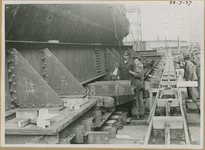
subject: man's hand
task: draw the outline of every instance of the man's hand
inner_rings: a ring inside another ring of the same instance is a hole
[[[129,73],[131,74],[135,73],[133,71],[129,70]]]

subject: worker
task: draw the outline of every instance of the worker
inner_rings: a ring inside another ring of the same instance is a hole
[[[113,75],[117,75],[117,79],[120,80],[118,79],[123,80],[130,80],[130,77],[129,70],[131,70],[131,66],[133,62],[133,61],[129,52],[130,51],[124,51],[123,56],[120,62],[120,66],[119,68],[115,68],[115,71],[114,69]]]
[[[184,54],[184,62],[185,60],[184,67],[184,77],[186,80],[187,81],[197,81],[198,78],[197,78],[195,65],[190,61],[190,55],[188,54]],[[187,90],[188,95],[188,99],[187,102],[193,102],[193,100],[196,102],[198,98],[198,91],[196,87],[188,87]]]
[[[143,96],[145,87],[144,79],[143,68],[143,64],[141,62],[142,58],[138,56],[134,56],[133,59],[133,63],[131,67],[131,71],[130,69],[129,72],[131,75],[131,85],[135,87],[135,91],[134,89],[135,95],[135,99],[132,106],[132,115],[134,118],[135,116],[137,120],[141,119],[142,121],[144,118],[144,110],[145,112]]]
[[[199,96],[198,94],[198,100],[200,100],[200,61],[201,63],[200,59],[201,55],[200,56],[200,51],[199,51],[195,53],[196,56],[195,61],[196,69],[196,73],[198,80],[197,79],[198,85],[198,92]]]

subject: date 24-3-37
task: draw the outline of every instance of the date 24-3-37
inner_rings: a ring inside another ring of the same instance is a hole
[[[170,1],[170,4],[179,4],[177,5],[185,4],[189,6],[192,2],[193,1]]]

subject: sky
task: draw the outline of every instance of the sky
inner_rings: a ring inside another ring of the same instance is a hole
[[[183,1],[184,3],[178,1],[177,0],[175,4],[170,4],[170,1],[143,1],[145,2],[140,1],[132,2],[128,4],[126,4],[126,6],[130,7],[135,7],[139,6],[141,13],[141,26],[142,40],[157,40],[157,36],[158,37],[160,41],[165,39],[166,36],[167,40],[177,40],[177,36],[179,36],[179,39],[187,41],[196,41],[200,42],[203,40],[203,36],[204,10],[204,2],[202,1],[187,1],[188,2],[186,5],[186,1]]]

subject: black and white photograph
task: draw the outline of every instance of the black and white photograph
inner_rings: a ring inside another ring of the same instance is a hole
[[[203,148],[204,93],[204,1],[2,1],[2,40],[1,85],[1,147],[88,147],[105,148],[191,148],[196,149]]]

